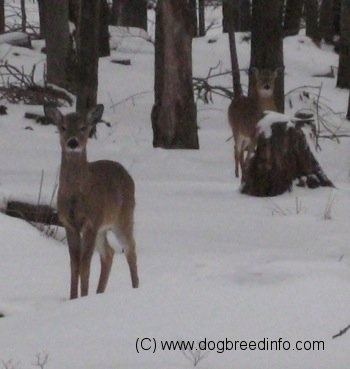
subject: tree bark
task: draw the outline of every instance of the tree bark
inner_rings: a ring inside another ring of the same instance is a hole
[[[323,38],[326,43],[331,44],[333,43],[333,38],[335,33],[334,30],[334,7],[333,0],[322,0],[322,2],[320,8],[320,20],[319,24],[320,28],[320,34],[322,40]]]
[[[306,23],[306,36],[310,37],[317,45],[320,41],[321,37],[320,38],[319,21],[319,13],[318,0],[308,0],[304,2],[305,21]]]
[[[4,0],[0,0],[0,34],[4,33],[5,31],[5,12],[4,5],[5,7],[5,2]]]
[[[67,81],[67,69],[68,57],[70,46],[70,40],[68,18],[68,4],[67,0],[50,0],[50,6],[47,7],[46,12],[46,19],[45,23],[50,25],[50,31],[46,33],[47,72],[47,80],[48,82],[64,88],[68,88]]]
[[[39,21],[40,25],[40,38],[44,39],[46,36],[46,22],[47,18],[46,9],[46,2],[49,0],[38,0]]]
[[[153,131],[153,146],[171,149],[199,149],[196,116],[196,106],[194,100],[192,80],[192,45],[193,25],[187,0],[160,0],[157,5],[156,22],[155,65],[155,101],[151,115]]]
[[[97,101],[98,77],[98,71],[99,49],[98,45],[99,33],[100,11],[100,1],[81,0],[81,10],[78,23],[77,36],[77,103],[76,108],[77,112],[84,113],[92,107],[96,105]]]
[[[22,32],[26,32],[27,18],[26,11],[25,0],[21,0],[20,2],[21,8],[21,26]]]
[[[193,29],[194,31],[192,36],[195,37],[199,36],[198,31],[198,26],[197,7],[197,0],[189,0],[188,3],[190,13],[193,24]]]
[[[294,127],[287,127],[287,122],[276,122],[271,125],[272,133],[271,137],[266,138],[262,132],[258,137],[257,146],[255,155],[247,160],[242,181],[241,192],[253,196],[275,196],[291,190],[293,185],[293,180],[300,180],[298,185],[312,188],[316,188],[322,186],[334,187],[333,183],[328,179],[308,146],[305,136],[302,130]]]
[[[109,41],[110,37],[108,27],[110,15],[109,14],[109,8],[108,4],[106,0],[101,0],[100,16],[99,29],[99,39],[98,43],[99,49],[99,57],[103,57],[111,55],[110,54],[110,46]]]
[[[201,37],[205,36],[206,32],[205,25],[205,1],[203,0],[198,0],[198,33],[199,37]]]
[[[252,29],[251,52],[251,67],[255,67],[260,70],[267,69],[273,70],[277,69],[279,72],[275,83],[274,94],[277,109],[280,113],[284,111],[284,77],[283,72],[284,68],[283,63],[283,35],[282,20],[283,0],[269,0],[268,2],[262,1],[254,1],[252,9]],[[251,97],[254,93],[254,73],[250,73],[249,84],[249,94]]]
[[[337,87],[344,88],[350,88],[350,0],[342,0],[341,5],[341,32],[339,46],[339,65],[338,72]]]
[[[112,14],[111,19],[113,25],[129,27],[137,27],[143,29],[147,31],[147,0],[113,0],[112,7]]]
[[[300,28],[300,24],[302,13],[303,4],[304,0],[287,0],[286,5],[284,23],[284,35],[287,36],[297,35],[299,32]]]

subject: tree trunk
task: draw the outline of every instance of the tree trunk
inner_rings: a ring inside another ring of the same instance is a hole
[[[40,25],[40,38],[45,39],[46,35],[46,22],[47,18],[46,9],[46,2],[49,0],[38,0],[39,21]]]
[[[338,72],[337,87],[344,88],[350,88],[350,0],[342,0],[341,5],[341,32],[339,44],[339,65]]]
[[[199,37],[201,37],[205,36],[206,32],[205,25],[205,1],[203,0],[198,0],[198,33]]]
[[[109,8],[108,4],[106,0],[101,0],[100,16],[100,20],[99,25],[100,23],[99,34],[99,39],[98,43],[99,49],[99,57],[103,57],[111,55],[110,54],[110,46],[109,41],[110,37],[108,27],[110,15],[109,17]]]
[[[68,4],[67,0],[50,0],[50,6],[47,7],[46,12],[46,21],[45,23],[50,25],[50,31],[46,33],[47,72],[47,81],[60,87],[67,88],[67,69],[68,57],[70,46],[68,15]]]
[[[313,188],[324,186],[335,187],[327,177],[312,153],[309,147],[304,134],[302,130],[295,127],[287,127],[287,122],[276,122],[271,125],[272,133],[270,137],[265,137],[264,133],[260,133],[258,137],[257,146],[255,155],[248,159],[245,165],[244,175],[242,179],[242,185],[241,192],[253,196],[275,196],[291,190],[293,185],[293,180],[299,179],[298,185]]]
[[[21,0],[20,2],[21,8],[21,26],[22,32],[26,32],[27,19],[25,3],[25,0]]]
[[[277,69],[279,73],[275,83],[274,94],[276,107],[279,112],[284,112],[284,76],[282,71],[284,70],[283,61],[283,35],[282,22],[283,0],[269,0],[268,2],[260,1],[254,1],[252,9],[252,29],[251,52],[251,66],[260,70],[267,69],[273,70]],[[251,97],[254,93],[255,77],[254,73],[250,73],[249,84],[249,94]]]
[[[347,115],[346,116],[347,120],[349,120],[350,122],[350,92],[349,94],[348,104]]]
[[[223,18],[223,32],[226,33],[233,27],[236,31],[240,31],[240,7],[239,9],[240,4],[240,0],[223,0],[222,4]]]
[[[334,13],[333,0],[322,0],[321,6],[320,9],[320,36],[326,43],[331,44],[333,43],[334,33],[335,35],[334,28]]]
[[[196,116],[196,106],[194,100],[192,80],[192,42],[193,26],[187,0],[160,0],[157,5],[156,22],[155,65],[155,103],[153,107],[151,116],[153,131],[153,146],[171,149],[199,149]]]
[[[284,35],[287,36],[297,35],[299,33],[300,27],[300,20],[301,20],[303,4],[304,0],[287,0],[286,5],[284,23]]]
[[[4,33],[5,31],[5,0],[0,0],[0,34]]]
[[[136,27],[141,28],[147,31],[147,0],[113,0],[112,7],[112,15],[111,20],[113,25],[129,27]]]
[[[306,36],[310,37],[317,45],[320,41],[321,37],[320,38],[319,21],[319,13],[318,0],[308,0],[304,2],[305,21],[306,23]]]
[[[81,0],[81,10],[78,23],[77,38],[77,80],[78,84],[77,89],[77,104],[76,108],[77,112],[84,113],[89,109],[97,104],[98,72],[99,48],[98,44],[99,32],[100,10],[100,1]]]
[[[197,7],[197,0],[189,0],[188,3],[192,21],[193,22],[193,26],[194,32],[192,36],[195,37],[199,36],[198,35],[198,26]]]

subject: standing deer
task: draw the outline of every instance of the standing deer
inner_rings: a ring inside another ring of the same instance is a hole
[[[69,249],[71,273],[70,299],[78,298],[78,290],[79,278],[81,296],[88,295],[90,268],[91,261],[95,248],[100,253],[101,270],[97,289],[97,293],[104,293],[107,284],[113,260],[114,252],[107,239],[107,231],[112,231],[117,237],[124,249],[131,275],[132,287],[137,288],[139,283],[134,239],[133,234],[133,219],[135,203],[134,194],[135,190],[134,181],[121,164],[106,160],[87,162],[86,146],[91,128],[101,119],[104,109],[103,105],[97,105],[85,114],[71,113],[63,116],[59,110],[51,106],[44,106],[45,116],[58,127],[62,151],[58,195],[58,212],[60,220],[65,227]]]
[[[278,74],[276,70],[265,69],[260,71],[256,68],[251,68],[255,76],[254,93],[252,97],[240,96],[234,99],[231,103],[228,110],[228,120],[233,132],[234,144],[235,176],[239,178],[239,165],[243,174],[245,160],[243,152],[248,151],[247,158],[253,154],[256,144],[256,129],[258,121],[262,118],[264,111],[269,110],[276,111],[277,109],[274,100],[274,90],[275,80]]]

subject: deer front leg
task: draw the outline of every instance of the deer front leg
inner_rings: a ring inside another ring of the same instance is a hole
[[[108,281],[111,269],[112,263],[113,263],[114,249],[110,246],[106,237],[106,235],[104,235],[103,243],[103,247],[100,253],[101,269],[99,281],[97,289],[97,293],[102,293],[105,291]]]
[[[80,237],[79,232],[71,228],[66,227],[66,233],[69,250],[70,258],[71,277],[70,292],[70,299],[74,299],[78,297],[79,270],[80,258]]]
[[[90,228],[83,231],[82,244],[80,258],[80,268],[79,268],[81,288],[81,296],[87,296],[89,288],[89,281],[91,261],[95,247],[97,232],[96,230]]]

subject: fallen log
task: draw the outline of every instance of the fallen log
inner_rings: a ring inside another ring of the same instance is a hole
[[[6,204],[5,214],[14,217],[22,219],[28,222],[35,223],[39,223],[47,225],[51,225],[62,226],[62,224],[58,218],[57,210],[47,205],[38,205],[30,204],[25,202],[17,201],[8,201],[7,206]]]

